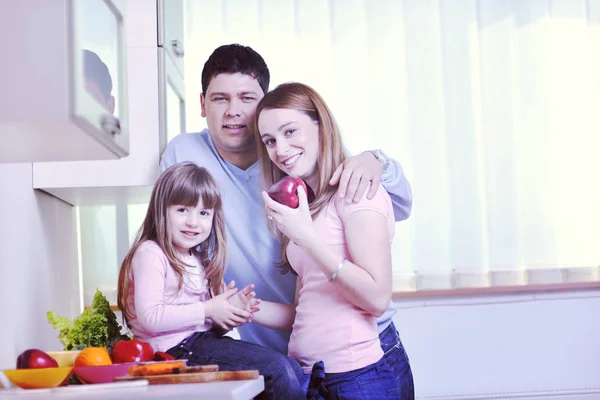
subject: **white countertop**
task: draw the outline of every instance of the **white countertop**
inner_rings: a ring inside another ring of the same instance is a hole
[[[239,381],[230,381],[159,385],[149,385],[147,380],[94,385],[78,385],[48,389],[31,389],[27,390],[16,388],[0,389],[0,399],[50,399],[66,399],[70,400],[82,398],[99,399],[166,399],[188,400],[211,399],[236,400],[246,400],[251,399],[264,390],[264,381],[262,375],[256,379]]]

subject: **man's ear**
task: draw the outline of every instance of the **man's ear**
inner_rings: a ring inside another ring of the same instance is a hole
[[[205,98],[203,93],[200,93],[201,112],[201,115],[204,119],[206,116],[206,111]]]
[[[115,100],[114,96],[111,95],[107,100],[106,102],[106,106],[109,111],[112,115],[114,115],[115,105]]]

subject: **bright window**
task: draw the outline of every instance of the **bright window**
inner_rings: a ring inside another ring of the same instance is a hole
[[[446,1],[273,0],[269,1],[229,0],[205,2],[187,1],[186,67],[187,131],[199,131],[206,126],[197,101],[202,67],[209,54],[220,44],[237,42],[251,46],[264,56],[272,75],[271,89],[281,82],[300,81],[316,88],[331,107],[343,131],[346,147],[355,152],[379,147],[401,163],[414,189],[414,212],[407,221],[398,223],[393,247],[394,289],[401,291],[597,281],[600,256],[600,195],[598,155],[600,146],[600,9],[583,0],[523,1],[486,0]],[[129,230],[137,229],[141,220],[139,208],[129,219]],[[107,282],[117,282],[112,264]],[[109,230],[118,228],[103,220]],[[111,244],[101,250],[120,248]]]

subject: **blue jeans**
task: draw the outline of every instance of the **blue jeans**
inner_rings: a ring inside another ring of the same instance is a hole
[[[322,360],[314,364],[312,371],[312,375],[305,375],[304,382],[308,387],[307,399],[314,400],[391,400],[396,400],[401,399],[401,393],[394,373],[383,357],[375,363],[359,369],[351,371],[339,373],[325,373]],[[309,378],[311,383],[306,382]]]
[[[387,363],[393,370],[399,385],[401,393],[400,400],[414,400],[414,385],[412,372],[408,357],[400,339],[399,334],[393,322],[379,335],[381,346],[384,352],[384,358]]]
[[[189,365],[198,365],[217,364],[220,370],[242,370],[257,369],[265,380],[265,391],[259,395],[256,399],[305,399],[305,391],[300,387],[299,378],[303,375],[303,371],[298,362],[274,350],[250,343],[238,340],[209,331],[194,333],[166,352],[178,359],[187,359]]]
[[[307,398],[312,399],[381,399],[414,400],[414,387],[412,373],[408,358],[402,344],[395,326],[392,322],[379,336],[380,341],[384,356],[376,363],[357,370],[341,373],[326,373],[326,366],[320,361],[313,366],[312,374],[307,374],[300,378],[302,386],[308,391]]]

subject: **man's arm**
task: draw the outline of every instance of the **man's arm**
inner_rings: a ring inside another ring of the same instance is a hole
[[[410,215],[412,207],[412,192],[410,184],[406,178],[400,164],[396,161],[388,158],[380,151],[366,151],[358,155],[348,157],[335,171],[330,181],[331,186],[339,183],[338,193],[340,197],[345,197],[348,202],[359,202],[368,188],[367,198],[371,199],[375,195],[379,182],[384,186],[392,201],[396,221],[406,220]]]
[[[413,199],[411,186],[404,173],[400,163],[393,159],[389,159],[389,163],[381,176],[381,183],[390,196],[393,205],[395,221],[401,221],[407,219],[411,214]]]

